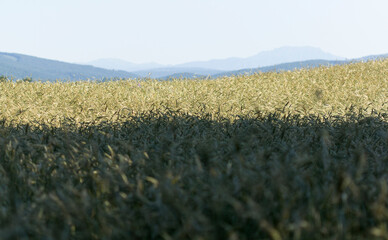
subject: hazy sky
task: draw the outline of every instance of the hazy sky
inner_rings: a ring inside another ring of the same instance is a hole
[[[101,58],[119,58],[136,63],[147,62],[156,62],[173,64],[196,60],[205,60],[230,57],[247,57],[264,50],[269,50],[284,46],[314,46],[336,55],[350,58],[373,54],[388,53],[388,0],[229,0],[0,0],[0,52],[13,52],[72,62],[84,62]]]

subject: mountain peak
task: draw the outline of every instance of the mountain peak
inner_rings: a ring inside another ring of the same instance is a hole
[[[304,61],[309,60],[317,59],[328,60],[343,60],[344,58],[336,56],[332,54],[325,52],[319,48],[315,47],[305,46],[286,46],[278,48],[271,50],[263,51],[257,54],[247,58],[237,58],[219,59],[207,61],[199,62],[194,62],[181,64],[177,66],[190,67],[194,67],[209,68],[227,71],[248,68],[254,68],[268,66],[290,62]]]

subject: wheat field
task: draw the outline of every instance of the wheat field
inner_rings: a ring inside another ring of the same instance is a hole
[[[77,122],[89,122],[97,119],[108,120],[120,112],[125,115],[130,114],[136,114],[153,110],[168,109],[172,111],[179,110],[189,114],[206,113],[232,119],[237,116],[247,116],[258,111],[269,113],[281,110],[286,108],[288,112],[305,116],[310,114],[321,115],[333,114],[342,116],[351,106],[356,109],[363,108],[373,109],[378,112],[387,111],[388,65],[387,61],[372,62],[351,64],[347,66],[323,67],[310,70],[305,69],[292,72],[274,73],[265,73],[248,76],[227,77],[214,80],[179,80],[164,82],[154,80],[144,81],[126,80],[96,84],[91,82],[55,83],[22,83],[8,82],[0,84],[0,103],[2,107],[0,117],[19,123],[25,123],[34,121],[59,123],[62,118],[73,118]]]
[[[0,87],[0,239],[274,239],[388,239],[388,59],[346,65],[203,80],[192,79],[167,81],[143,80],[124,80],[99,83],[90,81],[76,82],[22,82],[2,81]]]

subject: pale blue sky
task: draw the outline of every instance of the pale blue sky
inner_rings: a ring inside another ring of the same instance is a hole
[[[350,58],[373,54],[388,53],[388,0],[382,0],[167,0],[0,0],[0,27],[1,31],[0,44],[0,52],[13,52],[72,62],[84,62],[101,58],[119,58],[137,63],[150,62],[173,64],[196,60],[205,60],[230,57],[247,57],[262,51],[285,46],[314,46],[336,55]]]

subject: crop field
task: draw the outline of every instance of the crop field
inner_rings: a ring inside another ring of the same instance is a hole
[[[2,81],[0,87],[0,239],[234,239],[388,239],[388,59],[338,66],[202,80],[181,80],[165,81],[143,80],[124,80],[100,83],[92,82],[20,82]]]

